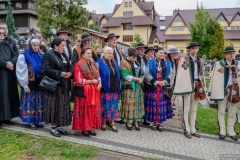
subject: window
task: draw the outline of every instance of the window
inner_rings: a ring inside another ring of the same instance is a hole
[[[218,19],[217,21],[225,21],[225,19],[222,14]]]
[[[240,21],[240,15],[238,14],[234,19],[234,21]]]
[[[125,2],[124,5],[124,7],[128,7],[128,2]]]
[[[183,26],[172,26],[171,29],[173,31],[184,31],[185,27]]]
[[[227,26],[223,26],[223,30],[227,30]]]
[[[160,26],[160,30],[165,30],[166,28],[166,26]]]
[[[127,12],[123,12],[123,18],[129,18],[133,17],[133,11],[125,11]]]
[[[236,30],[239,30],[239,26],[236,26]]]
[[[127,35],[123,36],[123,42],[132,42],[133,40],[133,35]]]
[[[123,24],[123,30],[133,30],[133,28],[132,24],[128,23],[130,24]]]
[[[235,30],[235,26],[231,26],[231,30]]]
[[[1,3],[3,4],[0,4],[0,9],[5,9],[6,5],[5,7],[5,4]]]
[[[175,22],[182,22],[182,20],[180,16],[177,16],[174,21]]]
[[[165,16],[161,16],[160,19],[160,21],[165,21],[166,17],[165,19]]]
[[[18,9],[22,8],[22,3],[20,2],[16,2],[15,4],[15,8]]]
[[[132,7],[132,2],[129,2],[129,7]]]

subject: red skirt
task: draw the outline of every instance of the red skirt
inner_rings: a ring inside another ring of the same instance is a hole
[[[102,123],[101,112],[100,104],[98,105],[89,105],[86,100],[86,98],[80,97],[75,97],[74,106],[73,119],[73,123],[72,128],[73,130],[90,131],[94,129],[98,129],[100,128]]]

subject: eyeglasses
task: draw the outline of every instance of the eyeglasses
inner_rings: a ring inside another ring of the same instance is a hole
[[[76,41],[79,42],[81,42],[81,40]]]
[[[3,34],[4,36],[4,32],[0,32],[0,34]]]
[[[9,28],[5,27],[0,27],[0,29],[7,30]]]

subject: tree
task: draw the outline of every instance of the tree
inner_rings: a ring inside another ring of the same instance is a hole
[[[89,14],[89,12],[81,5],[83,5],[87,4],[87,0],[47,0],[49,1],[43,0],[35,0],[34,3],[36,7],[38,19],[38,25],[40,28],[42,34],[48,38],[52,36],[52,33],[50,29],[55,29],[57,30],[61,28],[65,28],[69,30],[69,32],[71,32],[73,36],[77,33],[80,33],[81,31],[80,27],[86,27],[87,25],[87,21]]]
[[[135,48],[139,43],[143,43],[144,42],[139,33],[135,33],[134,36],[133,43],[132,41],[131,46]]]
[[[89,29],[95,30],[96,31],[100,31],[100,30],[99,26],[95,24],[91,24],[90,26],[89,24]]]
[[[201,56],[206,55],[207,58],[209,58],[209,53],[211,45],[211,38],[214,33],[214,27],[216,22],[214,18],[212,17],[208,11],[204,9],[202,4],[202,2],[200,7],[197,3],[197,10],[195,16],[195,20],[192,24],[190,21],[190,23],[191,41],[193,42],[194,41],[199,43],[202,45],[198,53]]]
[[[211,38],[211,41],[210,46],[211,44],[209,55],[210,53],[210,58],[212,59],[216,58],[218,60],[222,59],[223,57],[224,59],[224,53],[223,55],[224,47],[224,32],[222,27],[221,26],[217,21],[214,27],[214,33]]]
[[[6,22],[8,29],[8,36],[12,37],[17,38],[18,36],[16,32],[15,24],[12,12],[12,9],[10,0],[8,0],[7,11]]]

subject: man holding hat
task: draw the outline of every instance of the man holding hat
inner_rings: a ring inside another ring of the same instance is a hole
[[[237,120],[239,124],[240,122],[240,103],[238,103],[237,106]],[[240,64],[240,53],[239,53],[235,56],[235,60],[237,60]],[[240,76],[239,74],[238,76]]]
[[[236,102],[232,101],[232,97],[231,88],[234,85],[239,85],[240,81],[240,79],[238,75],[239,74],[240,64],[238,61],[234,60],[234,56],[235,52],[234,48],[230,46],[229,46],[225,48],[224,54],[225,58],[215,63],[212,73],[212,75],[209,87],[210,96],[210,100],[218,101],[218,116],[219,134],[219,138],[223,140],[224,140],[226,136],[226,132],[225,119],[224,117],[226,108],[228,108],[228,117],[227,132],[230,138],[236,141],[238,140],[234,127],[235,127],[236,119],[236,109],[237,105]]]
[[[198,100],[196,100],[194,96],[195,88],[195,83],[199,82],[200,84],[201,82],[199,75],[202,75],[203,71],[203,66],[199,57],[197,54],[198,53],[200,44],[196,42],[192,42],[188,47],[185,47],[191,52],[186,56],[181,58],[179,64],[178,69],[178,73],[176,76],[174,92],[174,95],[182,95],[183,103],[183,109],[182,120],[184,127],[184,136],[190,139],[194,136],[200,138],[200,134],[196,131],[196,116],[197,112]],[[189,111],[190,113],[190,126],[189,123]]]
[[[113,49],[114,53],[113,52],[114,58],[114,59],[117,63],[118,62],[119,67],[120,65],[120,63],[123,58],[122,56],[122,52],[117,48],[117,39],[121,36],[117,35],[113,34],[115,33],[110,33],[106,39],[105,38],[105,42],[107,42],[109,47],[111,47]]]
[[[70,34],[67,29],[63,28],[62,28],[57,32],[57,36],[60,38],[64,39],[66,43],[66,45],[64,47],[64,53],[65,53],[71,62],[72,59],[72,45],[70,41],[68,39],[69,36],[71,36],[71,32]]]

